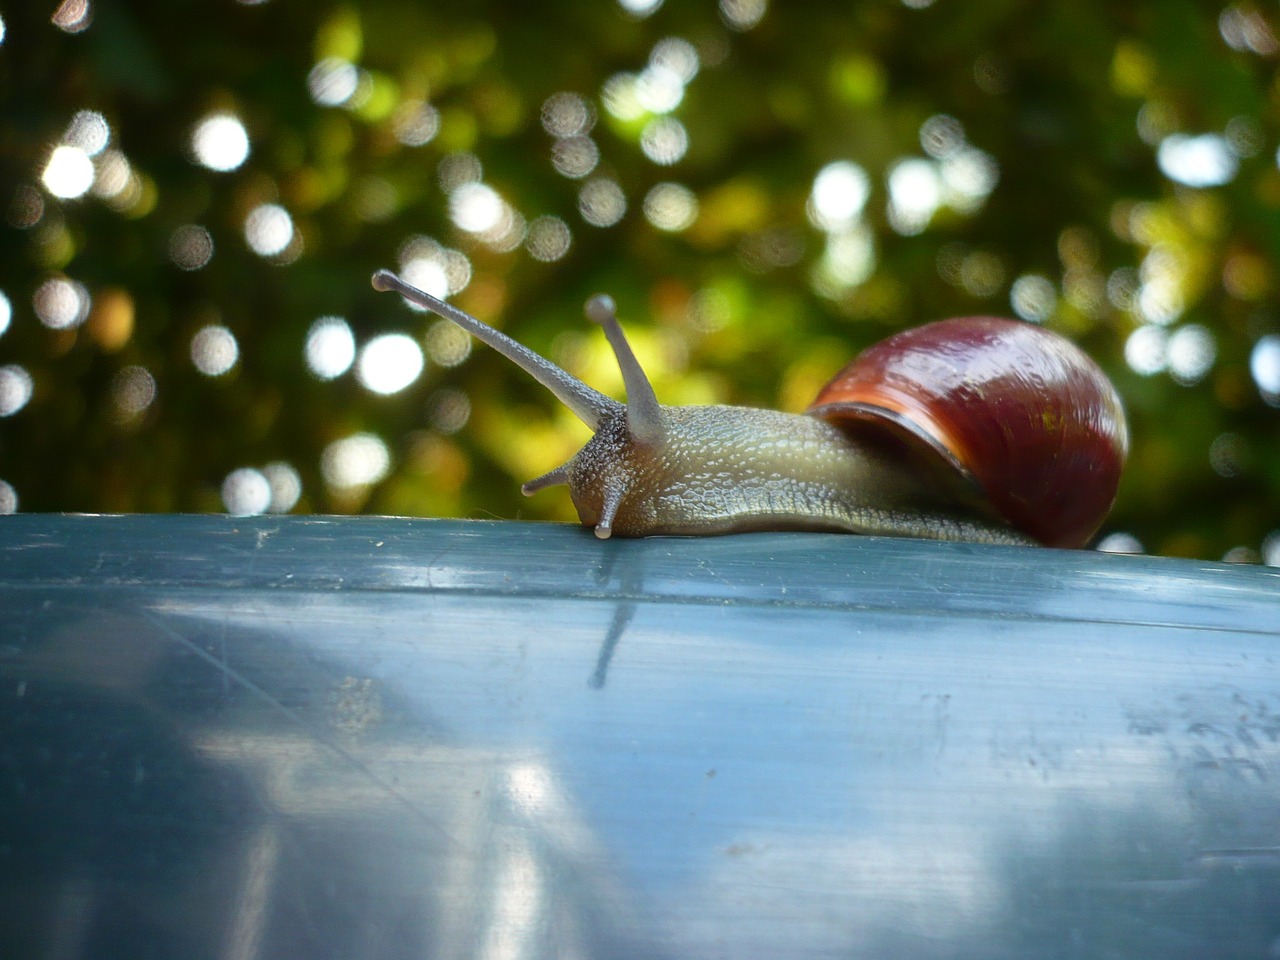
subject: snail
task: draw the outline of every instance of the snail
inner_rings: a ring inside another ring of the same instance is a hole
[[[549,390],[595,433],[570,462],[522,486],[525,495],[565,483],[582,522],[598,536],[699,535],[754,530],[817,530],[1076,548],[1086,543],[1110,511],[1127,451],[1127,428],[1119,396],[1100,368],[1070,341],[1041,327],[1007,318],[969,317],[939,321],[899,333],[867,349],[831,380],[803,415],[734,406],[661,406],[616,320],[613,299],[601,294],[587,301],[586,315],[603,328],[621,369],[628,402],[616,402],[494,328],[382,269],[372,278],[375,289],[393,292],[454,322],[522,368]]]

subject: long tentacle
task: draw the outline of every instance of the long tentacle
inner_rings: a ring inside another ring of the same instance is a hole
[[[501,332],[459,309],[409,284],[391,271],[379,269],[372,277],[373,288],[383,291],[392,291],[456,324],[518,365],[549,390],[585,424],[593,430],[597,430],[606,416],[622,409],[622,405],[579,380],[538,354]]]

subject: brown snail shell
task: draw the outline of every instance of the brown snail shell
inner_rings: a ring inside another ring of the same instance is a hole
[[[899,333],[865,350],[830,381],[807,412],[836,423],[877,423],[895,432],[917,438],[978,485],[994,510],[1016,528],[1048,546],[1077,547],[1087,542],[1106,516],[1114,500],[1128,445],[1126,421],[1118,395],[1099,367],[1070,341],[1041,327],[1014,320],[989,317],[967,317],[941,321]]]

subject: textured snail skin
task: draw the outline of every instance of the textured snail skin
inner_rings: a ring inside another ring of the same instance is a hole
[[[976,491],[966,491],[959,477],[954,482],[903,454],[900,444],[853,438],[842,428],[815,417],[732,406],[662,407],[664,441],[652,445],[638,444],[629,436],[623,412],[608,418],[567,467],[569,492],[584,525],[599,523],[605,491],[614,488],[620,500],[610,532],[623,536],[666,535],[705,535],[754,530],[820,530],[1026,545],[1034,542],[997,519],[985,517]]]

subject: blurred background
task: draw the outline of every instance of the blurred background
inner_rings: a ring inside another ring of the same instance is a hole
[[[1128,408],[1134,445],[1117,506],[1099,538],[1104,549],[1280,564],[1280,73],[1275,5],[1181,0],[879,0],[791,4],[754,0],[574,0],[564,2],[173,0],[0,0],[0,507],[2,511],[179,511],[369,513],[574,520],[563,488],[522,499],[517,485],[569,459],[587,431],[528,378],[442,321],[369,288],[370,272],[385,265],[508,332],[600,389],[620,397],[622,383],[602,337],[580,314],[587,295],[609,291],[661,398],[668,403],[735,403],[798,410],[855,351],[900,328],[951,315],[993,312],[1047,325],[1078,341],[1112,376]]]

